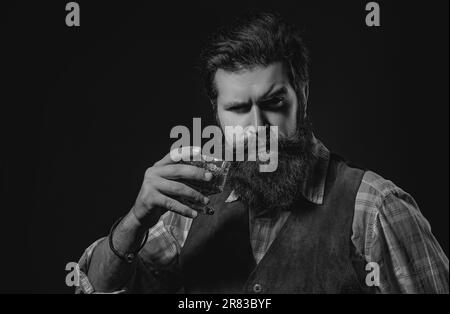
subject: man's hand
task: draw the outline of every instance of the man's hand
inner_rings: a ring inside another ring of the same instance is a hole
[[[210,200],[197,191],[177,180],[191,180],[208,181],[212,180],[212,174],[201,168],[189,165],[175,163],[170,156],[174,156],[170,153],[146,171],[142,186],[134,206],[118,225],[113,235],[113,245],[120,252],[132,252],[137,250],[141,245],[145,232],[156,224],[162,214],[169,210],[188,217],[196,217],[197,212],[176,200],[175,197],[183,197],[200,204],[207,204]],[[121,289],[130,278],[136,265],[125,262],[117,257],[109,247],[108,241],[102,241],[94,251],[88,273],[88,278],[96,291],[106,292]],[[177,156],[181,158],[200,154],[201,150],[197,148],[184,148]]]
[[[168,210],[175,212],[187,217],[195,218],[198,212],[175,199],[181,197],[187,198],[199,204],[207,205],[210,200],[199,192],[183,183],[177,180],[187,180],[210,181],[212,178],[212,174],[204,169],[189,165],[175,163],[172,158],[173,152],[168,154],[162,159],[146,170],[145,175],[141,189],[132,210],[132,212],[141,225],[147,228],[151,228],[159,219],[161,215]],[[202,153],[198,147],[183,149],[178,156],[182,158],[189,156],[194,156]]]

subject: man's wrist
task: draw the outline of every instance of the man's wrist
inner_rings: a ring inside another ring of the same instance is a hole
[[[142,244],[143,239],[145,234],[148,230],[146,230],[133,213],[132,209],[122,220],[114,231],[110,236],[112,237],[112,243],[115,248],[121,253],[125,253],[137,250]]]
[[[142,234],[146,231],[143,225],[139,219],[137,217],[135,213],[135,209],[134,206],[124,218],[122,222],[122,228],[123,228],[130,231],[135,232]]]

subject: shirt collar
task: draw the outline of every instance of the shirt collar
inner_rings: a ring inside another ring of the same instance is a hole
[[[307,171],[306,180],[303,181],[301,188],[302,195],[309,201],[315,204],[321,205],[323,202],[324,193],[330,155],[329,151],[320,140],[318,140],[313,134],[312,145],[312,155],[311,164]],[[232,191],[225,202],[228,203],[238,200],[238,196]]]

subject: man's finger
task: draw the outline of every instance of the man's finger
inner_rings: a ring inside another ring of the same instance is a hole
[[[159,206],[160,206],[170,211],[175,212],[183,216],[190,218],[194,218],[198,215],[196,211],[174,199],[163,195],[161,195],[158,200]]]
[[[158,186],[158,190],[162,193],[166,195],[178,197],[183,197],[193,201],[200,204],[206,205],[209,203],[209,199],[201,193],[190,187],[184,184],[179,182],[162,179]]]
[[[155,166],[159,166],[171,164],[176,163],[182,160],[191,160],[195,157],[201,155],[201,149],[200,147],[192,146],[184,146],[186,147],[182,147],[171,150],[170,152],[159,161],[155,163]]]
[[[164,178],[174,180],[186,179],[189,180],[210,181],[212,178],[212,173],[204,169],[195,166],[183,164],[170,164],[172,165],[167,165],[163,167],[159,167],[155,169],[155,173]]]

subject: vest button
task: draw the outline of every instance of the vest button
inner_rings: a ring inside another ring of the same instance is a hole
[[[154,269],[152,269],[151,272],[155,277],[159,276],[159,274],[160,274],[158,270]]]
[[[253,287],[253,291],[256,293],[260,293],[262,290],[262,286],[259,284],[255,284]]]

